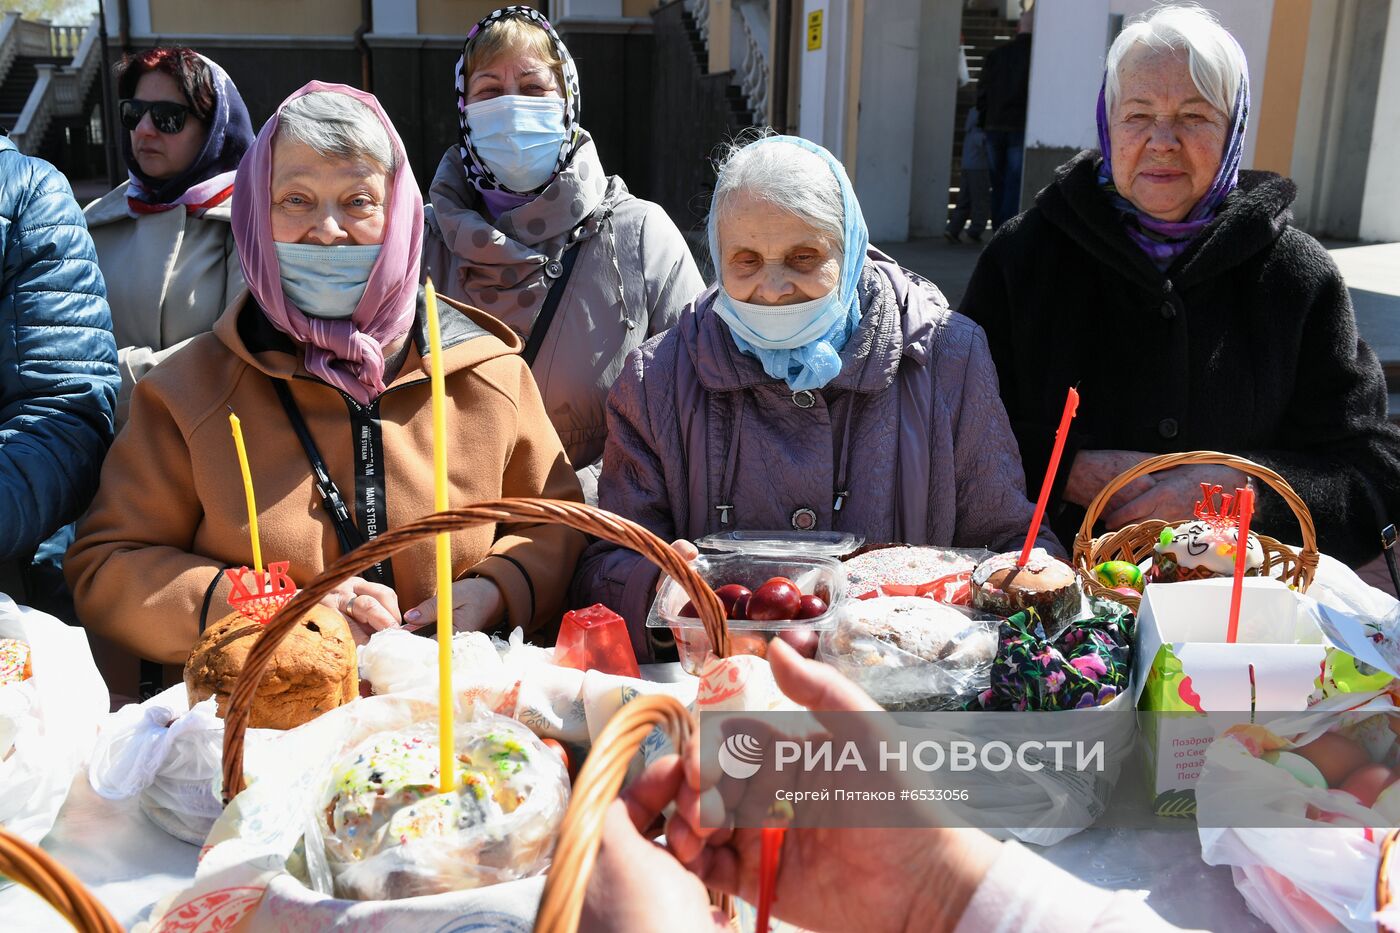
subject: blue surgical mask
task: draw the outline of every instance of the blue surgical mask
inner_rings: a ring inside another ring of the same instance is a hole
[[[519,193],[532,192],[553,178],[567,134],[564,124],[565,102],[562,98],[521,96],[501,96],[488,100],[470,104],[466,107],[466,117],[470,132],[470,144],[482,162],[506,188]]]
[[[311,244],[275,242],[275,247],[279,263],[281,282],[285,296],[308,316],[329,319],[348,319],[353,315],[366,289],[369,276],[381,250],[381,245],[326,246]]]
[[[841,304],[839,291],[834,289],[828,294],[813,300],[784,305],[766,305],[740,301],[734,298],[721,286],[714,308],[728,325],[732,333],[754,347],[770,350],[795,349],[806,346],[823,337],[838,322],[846,317],[847,309]]]

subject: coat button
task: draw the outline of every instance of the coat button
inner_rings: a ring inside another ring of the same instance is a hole
[[[801,531],[809,531],[815,529],[817,522],[817,516],[814,510],[810,508],[804,507],[795,510],[792,514],[790,519],[792,527],[796,530]]]
[[[1159,423],[1159,433],[1163,438],[1168,439],[1174,438],[1178,433],[1179,426],[1177,421],[1172,418],[1164,418]]]
[[[814,393],[808,390],[801,390],[794,393],[792,397],[794,404],[800,408],[809,409],[815,405],[816,399]]]
[[[552,279],[556,279],[560,278],[563,272],[562,264],[557,260],[549,260],[545,265],[544,270],[547,276]]]
[[[1160,313],[1163,319],[1168,320],[1173,320],[1177,313],[1176,306],[1169,300],[1163,302],[1160,309]]]

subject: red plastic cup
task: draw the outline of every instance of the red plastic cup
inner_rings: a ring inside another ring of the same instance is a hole
[[[554,655],[556,664],[582,670],[597,670],[605,673],[637,678],[641,677],[625,619],[600,603],[586,608],[568,611],[563,617]]]

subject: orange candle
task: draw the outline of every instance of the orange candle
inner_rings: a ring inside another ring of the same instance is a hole
[[[1227,643],[1235,643],[1237,638],[1239,618],[1242,600],[1242,592],[1248,553],[1248,536],[1253,506],[1253,489],[1248,487],[1237,490],[1238,520],[1238,534],[1233,584],[1227,631]]]
[[[1018,566],[1025,566],[1036,541],[1063,451],[1071,421],[1076,414],[1079,398],[1076,388],[1072,387],[1068,390],[1067,398],[1046,473],[1042,485],[1027,537],[1018,561]]]

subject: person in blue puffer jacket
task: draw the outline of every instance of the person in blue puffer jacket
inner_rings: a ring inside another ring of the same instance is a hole
[[[0,589],[20,599],[13,570],[16,561],[26,565],[38,546],[87,507],[96,489],[101,463],[113,437],[114,409],[119,383],[116,349],[102,275],[81,212],[64,177],[50,163],[23,155],[0,129],[0,530]]]

